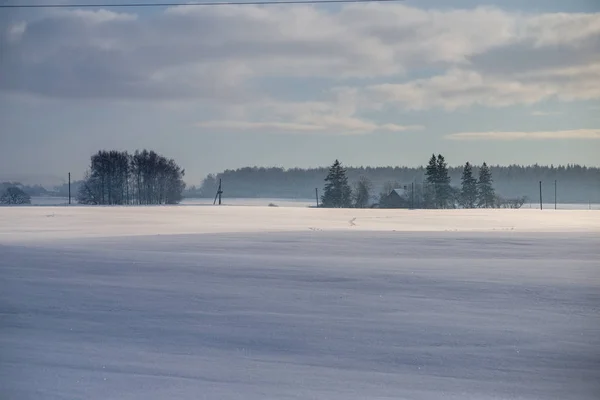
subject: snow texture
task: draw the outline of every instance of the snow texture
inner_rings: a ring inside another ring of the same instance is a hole
[[[598,399],[600,394],[600,215],[599,211],[480,210],[464,211],[325,210],[297,207],[0,207],[0,391],[2,399],[414,399]]]

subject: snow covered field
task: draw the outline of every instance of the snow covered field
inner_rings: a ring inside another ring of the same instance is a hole
[[[8,399],[475,399],[597,399],[600,393],[600,211],[479,210],[410,211],[404,210],[328,210],[288,207],[187,207],[0,207],[0,398]]]
[[[304,207],[315,206],[316,202],[315,198],[305,199],[258,198],[223,198],[223,205],[238,206],[267,206],[271,203],[280,207]],[[31,198],[31,206],[68,206],[68,197],[35,196]],[[600,203],[573,204],[567,203],[558,203],[557,208],[561,210],[600,210]],[[207,205],[213,205],[214,198],[184,198],[180,205],[188,206]],[[524,204],[522,208],[530,208],[535,209],[539,208],[539,203],[529,202]],[[545,209],[554,209],[554,201],[542,204]],[[72,198],[72,205],[76,205],[76,198]]]

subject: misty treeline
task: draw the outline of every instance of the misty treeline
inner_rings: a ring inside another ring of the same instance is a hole
[[[448,171],[448,167],[444,157],[440,154],[431,157],[426,168],[426,181],[422,186],[411,183],[410,187],[406,186],[402,187],[397,186],[392,183],[387,183],[377,197],[372,192],[373,187],[369,179],[362,176],[351,186],[348,180],[346,170],[337,159],[330,168],[325,180],[325,185],[321,199],[321,207],[330,208],[364,208],[368,207],[387,208],[426,208],[430,209],[461,208],[520,208],[525,201],[524,197],[513,199],[506,199],[496,194],[493,185],[493,179],[489,168],[485,162],[481,166],[477,177],[473,176],[473,166],[468,162],[464,165],[461,180],[461,186],[453,186]]]
[[[0,182],[0,205],[22,205],[31,203],[31,196],[24,190],[25,186],[18,182]]]
[[[8,181],[4,182],[0,182],[0,193],[4,192],[9,188],[14,187],[18,188],[28,195],[31,196],[43,196],[48,194],[49,192],[47,189],[40,185],[27,185],[17,181]]]
[[[506,166],[490,165],[489,170],[493,177],[496,192],[507,198],[520,198],[525,197],[534,202],[539,198],[539,181],[543,181],[543,196],[546,202],[554,198],[554,180],[558,182],[558,201],[565,203],[600,203],[600,168],[570,164],[562,166],[542,166],[537,164],[528,166],[512,165]],[[234,170],[229,169],[217,174],[209,174],[199,187],[192,186],[185,193],[185,197],[214,197],[219,179],[223,180],[226,197],[257,198],[284,198],[309,199],[315,197],[315,188],[323,188],[323,181],[329,172],[329,167],[305,169],[298,168],[286,169],[275,167],[270,168],[258,167],[247,167]],[[351,185],[363,177],[369,180],[372,184],[374,192],[378,193],[389,187],[397,188],[414,185],[416,190],[421,190],[427,186],[426,167],[346,167],[347,176]],[[448,174],[452,182],[460,183],[464,165],[448,167]],[[472,165],[473,176],[478,176],[480,165]]]
[[[83,181],[78,184],[77,199],[80,204],[101,205],[140,205],[177,204],[182,200],[185,187],[183,179],[185,171],[178,166],[173,159],[168,159],[153,151],[143,150],[130,154],[125,151],[109,151],[103,150],[91,156],[91,163]]]

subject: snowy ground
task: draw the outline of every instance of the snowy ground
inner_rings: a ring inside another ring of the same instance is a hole
[[[4,399],[486,399],[597,399],[600,393],[600,211],[481,210],[459,211],[321,210],[302,208],[234,207],[188,207],[0,207],[0,398]]]
[[[272,204],[281,207],[303,207],[316,206],[316,198],[304,199],[261,198],[223,198],[223,205],[238,206],[259,206],[264,207]],[[31,206],[68,206],[68,197],[35,196],[31,198]],[[561,210],[600,210],[600,203],[573,204],[569,203],[558,203],[557,208]],[[213,205],[214,198],[184,198],[181,204],[186,206],[209,205]],[[539,209],[539,203],[530,202],[523,205],[523,208]],[[542,204],[544,209],[554,209],[555,205],[553,201]],[[76,205],[76,199],[72,197],[72,205]]]

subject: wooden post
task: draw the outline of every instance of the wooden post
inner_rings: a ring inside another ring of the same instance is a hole
[[[220,178],[219,183],[218,190],[217,190],[214,201],[213,200],[213,205],[216,204],[218,198],[219,205],[223,204],[222,203],[222,192],[223,194],[222,187],[222,181]]]
[[[539,181],[539,187],[540,203],[540,210],[543,210],[542,192],[542,181]]]
[[[68,204],[71,205],[71,175],[69,171],[68,176]]]
[[[315,188],[316,203],[317,209],[319,206],[318,190],[318,188]]]

